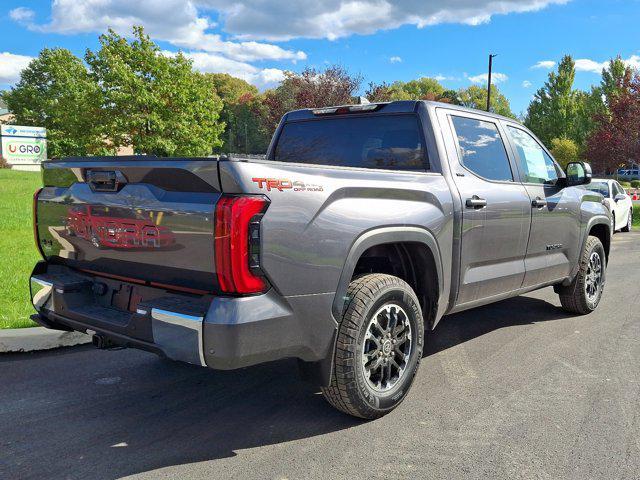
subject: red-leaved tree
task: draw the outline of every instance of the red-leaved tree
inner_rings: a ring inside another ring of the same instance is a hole
[[[640,76],[637,74],[625,81],[626,84],[615,97],[611,99],[608,113],[598,114],[594,119],[596,126],[587,140],[587,157],[593,165],[594,171],[610,174],[619,168],[631,162],[637,162],[640,157]]]
[[[326,106],[340,105],[352,103],[352,98],[358,90],[362,80],[360,76],[351,74],[344,68],[340,66],[331,66],[322,71],[308,67],[301,73],[286,72],[284,80],[277,88],[265,92],[264,105],[264,120],[266,129],[274,131],[283,114],[291,110],[306,108],[316,108]]]

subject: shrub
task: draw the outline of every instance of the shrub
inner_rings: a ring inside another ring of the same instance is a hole
[[[5,159],[5,158],[0,155],[0,169],[6,169],[11,168]]]
[[[628,189],[632,186],[630,182],[624,181],[619,181],[620,184],[623,188]]]
[[[630,182],[630,186],[633,188],[640,188],[640,180],[633,180]]]

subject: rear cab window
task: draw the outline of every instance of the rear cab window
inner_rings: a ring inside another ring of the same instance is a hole
[[[427,152],[422,128],[417,114],[364,115],[360,116],[351,115],[292,121],[284,124],[277,140],[272,160],[277,161],[321,165],[401,170],[425,171],[429,169]]]

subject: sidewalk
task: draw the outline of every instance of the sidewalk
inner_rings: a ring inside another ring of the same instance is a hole
[[[91,337],[83,333],[53,330],[42,327],[34,327],[30,328],[6,329],[0,329],[0,353],[17,352],[26,352],[51,349],[61,347],[83,344],[91,342]]]

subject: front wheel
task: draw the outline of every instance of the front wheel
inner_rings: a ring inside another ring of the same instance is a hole
[[[594,236],[589,236],[582,253],[579,261],[580,263],[578,272],[572,283],[568,286],[561,288],[559,292],[560,301],[562,306],[565,311],[582,315],[587,314],[595,310],[601,299],[605,282],[606,260],[604,248],[600,240]]]
[[[631,209],[628,214],[628,218],[626,226],[622,228],[622,231],[625,232],[630,232],[632,228],[633,218],[633,209]]]
[[[398,277],[384,274],[368,274],[353,280],[349,285],[347,295],[348,303],[339,328],[330,386],[321,389],[329,403],[337,409],[354,416],[369,419],[381,417],[399,405],[405,397],[412,383],[421,359],[424,339],[424,322],[417,297],[409,285]]]

